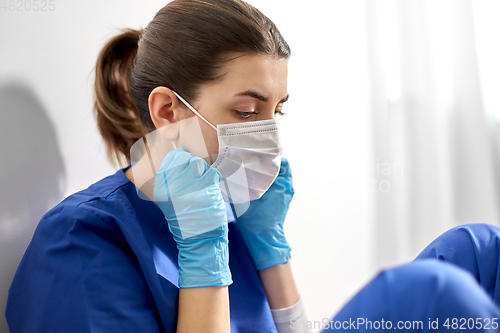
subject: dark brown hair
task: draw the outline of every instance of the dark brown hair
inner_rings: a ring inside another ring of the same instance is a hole
[[[221,76],[221,69],[231,53],[238,52],[268,55],[287,59],[290,55],[290,48],[272,21],[254,7],[241,0],[174,0],[161,9],[144,30],[125,29],[106,44],[98,56],[95,74],[95,104],[94,109],[99,130],[106,144],[108,157],[113,164],[117,161],[121,166],[124,158],[130,164],[130,148],[139,139],[155,129],[150,117],[148,98],[152,90],[159,86],[167,87],[175,91],[189,101],[196,100],[201,85],[218,80]]]

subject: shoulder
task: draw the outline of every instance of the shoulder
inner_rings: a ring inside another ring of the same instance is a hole
[[[34,237],[47,236],[51,238],[70,234],[74,236],[78,235],[77,231],[83,228],[87,231],[96,231],[98,230],[119,233],[121,228],[119,221],[123,219],[134,219],[133,210],[129,208],[130,204],[127,195],[127,191],[122,190],[134,184],[125,181],[123,173],[120,175],[121,170],[114,174],[106,177],[91,185],[87,188],[71,195],[66,198],[54,207],[44,214],[39,223],[35,232]]]

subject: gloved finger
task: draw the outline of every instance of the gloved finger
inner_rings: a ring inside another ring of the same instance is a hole
[[[169,193],[168,185],[166,181],[166,174],[163,172],[157,172],[154,182],[154,187],[153,194],[154,200],[158,205],[159,203],[160,202],[167,202],[171,200]]]
[[[208,165],[204,159],[195,156],[190,153],[184,148],[180,147],[175,150],[170,152],[165,156],[157,173],[157,179],[155,179],[155,186],[162,187],[162,182],[168,183],[168,199],[169,198],[185,195],[218,183],[222,177],[219,171],[212,168]],[[165,194],[165,189],[161,189],[162,194]],[[162,195],[163,199],[167,197],[166,195]]]
[[[289,165],[289,161],[284,157],[281,158],[281,163],[280,168],[287,168]]]
[[[158,170],[163,170],[175,168],[178,165],[182,165],[187,163],[191,157],[195,156],[194,155],[190,153],[187,149],[183,147],[179,147],[172,151],[171,151],[164,156],[162,160],[161,164]]]
[[[154,187],[154,197],[155,201],[166,201],[170,200],[170,192],[167,185],[167,174],[175,171],[179,172],[183,169],[182,165],[186,164],[193,155],[188,152],[186,148],[180,147],[165,155],[162,160],[161,164],[157,171],[155,176]]]
[[[219,182],[222,177],[219,171],[211,167],[202,159],[194,156],[184,167],[184,169],[178,174],[167,172],[167,178],[166,180],[169,184],[171,198],[185,195],[209,188],[215,185],[218,187]],[[212,191],[216,190],[215,186]]]
[[[168,202],[171,198],[169,189],[167,183],[167,170],[178,164],[182,164],[182,158],[186,161],[190,159],[190,154],[185,147],[180,147],[170,152],[162,159],[162,162],[158,170],[157,170],[154,182],[154,199],[157,204],[160,202]]]
[[[280,168],[278,175],[270,188],[267,192],[272,192],[277,191],[281,193],[284,192],[289,192],[294,193],[292,182],[292,175],[290,166],[288,160],[282,156]]]
[[[280,168],[279,172],[278,177],[282,177],[291,178],[291,169],[288,160],[282,156]]]
[[[170,176],[179,174],[183,172],[186,166],[194,156],[194,155],[190,153],[185,147],[180,147],[166,154],[163,158],[160,166],[156,174],[160,173],[164,173]]]
[[[172,228],[175,225],[169,221],[169,217],[178,222],[175,226],[177,227],[174,233],[183,239],[192,238],[208,238],[221,236],[224,229],[224,225],[227,224],[226,209],[220,189],[216,183],[210,186],[199,189],[190,194],[174,197],[172,197],[172,203],[174,214],[164,215]],[[207,174],[211,173],[210,170]]]

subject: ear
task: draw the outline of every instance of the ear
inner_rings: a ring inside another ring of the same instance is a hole
[[[185,112],[182,108],[179,101],[171,89],[164,87],[156,87],[150,94],[148,100],[150,115],[153,123],[157,129],[168,125],[172,125],[184,118]],[[164,132],[172,136],[171,140],[175,140],[178,135],[178,130],[172,130],[178,126],[169,126],[169,132]]]

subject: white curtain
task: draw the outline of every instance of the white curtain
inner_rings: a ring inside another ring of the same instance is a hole
[[[492,110],[485,110],[485,85],[479,70],[475,23],[481,16],[473,11],[474,4],[469,0],[366,0],[366,6],[369,62],[371,78],[372,115],[374,152],[372,174],[376,208],[374,265],[384,267],[411,260],[433,239],[446,230],[460,224],[482,222],[499,225],[499,186],[498,147]],[[498,43],[498,37],[489,43]],[[483,66],[483,71],[488,72],[488,67]]]

